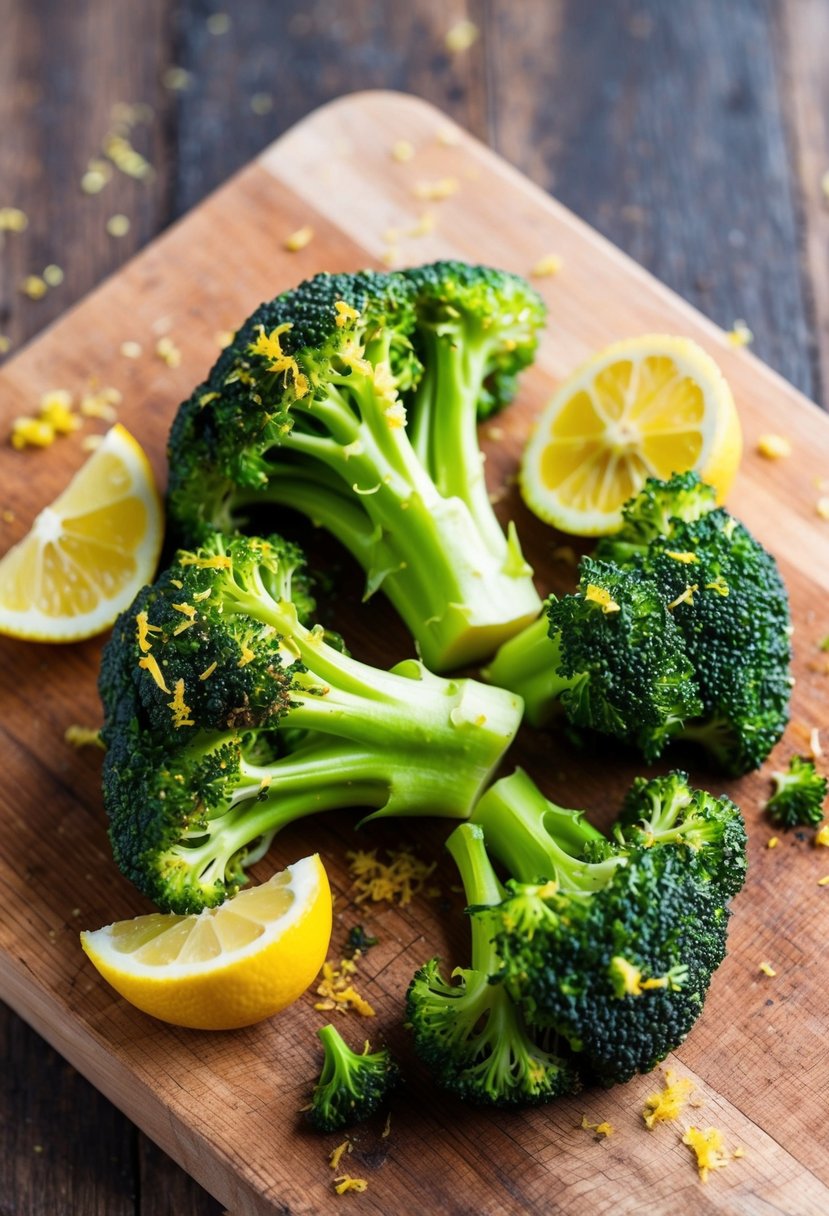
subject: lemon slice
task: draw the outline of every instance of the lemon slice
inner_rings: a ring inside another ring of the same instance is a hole
[[[82,946],[98,971],[127,1001],[148,1014],[175,1025],[202,1029],[223,1030],[254,1024],[286,1008],[308,988],[325,960],[332,928],[332,902],[327,873],[316,853],[286,868],[264,884],[244,890],[218,907],[187,916],[153,913],[80,934]]]
[[[49,642],[80,640],[107,629],[153,576],[163,537],[163,514],[150,465],[141,447],[123,426],[115,425],[58,498],[38,515],[29,533],[0,560],[0,632],[24,639]]]
[[[691,339],[661,335],[649,335],[616,343],[602,350],[565,381],[543,412],[524,454],[520,476],[522,494],[528,507],[541,519],[573,535],[607,535],[622,526],[621,507],[651,476],[663,479],[691,469],[716,488],[720,502],[725,497],[737,472],[742,449],[740,423],[729,386],[714,360]]]

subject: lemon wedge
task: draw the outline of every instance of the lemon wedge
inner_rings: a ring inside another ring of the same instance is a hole
[[[29,533],[0,560],[0,633],[42,642],[66,642],[90,637],[108,628],[154,574],[163,538],[163,514],[152,471],[143,449],[121,424],[114,426],[57,499],[39,513]]]
[[[200,1029],[225,1030],[254,1024],[288,1007],[308,988],[325,960],[332,928],[332,902],[327,873],[316,853],[286,868],[261,885],[243,890],[220,906],[189,915],[153,913],[80,934],[82,946],[98,971],[127,1001],[148,1014],[175,1025]]]
[[[741,430],[731,391],[716,362],[691,339],[663,335],[650,335],[614,343],[593,357],[563,383],[543,412],[524,454],[520,475],[521,493],[528,507],[541,519],[573,535],[592,536],[610,534],[622,525],[621,508],[649,476],[667,480],[673,473],[694,470],[724,498],[736,474],[742,450]]]

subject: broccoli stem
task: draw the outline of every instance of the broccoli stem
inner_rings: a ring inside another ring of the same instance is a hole
[[[316,1031],[324,1049],[324,1060],[318,1083],[319,1086],[328,1086],[336,1080],[338,1089],[344,1087],[351,1089],[351,1077],[354,1067],[354,1054],[331,1023]]]
[[[602,834],[586,821],[582,812],[564,809],[548,801],[524,772],[518,768],[514,774],[495,783],[479,801],[470,821],[482,827],[488,846],[513,877],[521,882],[555,881],[564,892],[589,893],[603,888],[610,882],[617,866],[624,863],[624,858],[609,858],[600,862],[586,863],[576,858],[590,842],[606,842]]]
[[[497,905],[504,897],[504,890],[497,878],[487,853],[483,829],[477,824],[466,823],[459,826],[450,834],[445,846],[455,862],[461,878],[467,905],[477,910],[471,916],[471,929],[472,945],[471,968],[483,974],[487,978],[498,970],[498,960],[493,944],[494,930],[491,917],[477,909]]]
[[[550,718],[555,702],[566,689],[575,687],[584,677],[579,675],[569,678],[561,676],[558,672],[561,651],[559,634],[550,635],[548,618],[545,610],[540,617],[503,643],[482,675],[492,685],[507,687],[522,697],[525,705],[525,719],[534,726],[544,725]]]

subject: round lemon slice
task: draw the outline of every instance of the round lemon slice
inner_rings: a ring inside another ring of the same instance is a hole
[[[332,928],[332,900],[327,874],[316,853],[286,868],[261,885],[243,890],[220,906],[187,916],[153,913],[80,934],[82,946],[98,971],[127,1001],[148,1014],[175,1025],[200,1029],[225,1030],[254,1024],[288,1007],[308,988],[325,960]]]
[[[731,391],[716,362],[691,339],[662,335],[650,335],[614,343],[593,357],[563,383],[543,412],[524,454],[520,475],[522,497],[540,519],[576,536],[607,535],[622,526],[621,508],[649,476],[667,480],[672,474],[694,469],[724,499],[736,474],[742,449],[740,424]]]
[[[57,499],[39,513],[29,533],[0,560],[0,632],[24,639],[48,642],[63,642],[83,639],[107,629],[153,575],[163,539],[163,514],[152,471],[143,449],[121,424],[114,426]]]

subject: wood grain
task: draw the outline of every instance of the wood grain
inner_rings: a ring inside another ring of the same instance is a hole
[[[733,507],[777,554],[793,596],[797,633],[795,724],[775,759],[805,745],[800,732],[826,720],[827,683],[816,644],[827,628],[815,606],[829,579],[827,525],[814,514],[815,480],[829,464],[829,421],[748,352],[729,348],[719,330],[485,149],[462,135],[451,149],[435,139],[446,119],[425,104],[386,93],[349,98],[312,116],[0,372],[3,417],[54,383],[80,387],[90,368],[125,391],[124,422],[138,434],[162,475],[164,439],[177,403],[215,357],[214,331],[235,325],[259,299],[313,271],[371,263],[383,252],[385,227],[406,225],[418,212],[416,182],[457,174],[461,191],[440,205],[436,231],[403,244],[406,261],[445,255],[480,257],[526,272],[542,250],[556,249],[565,261],[560,277],[543,283],[553,319],[538,360],[496,437],[484,430],[493,489],[504,488],[501,512],[516,519],[546,586],[566,587],[570,571],[544,568],[553,536],[523,513],[509,478],[532,416],[564,373],[590,349],[622,334],[664,327],[694,335],[717,357],[735,390],[748,440]],[[770,853],[760,807],[769,782],[761,774],[731,785],[750,824],[752,866],[749,886],[736,902],[729,957],[717,976],[704,1017],[678,1055],[682,1072],[696,1076],[705,1105],[696,1117],[724,1128],[728,1145],[744,1144],[747,1155],[702,1188],[674,1127],[646,1133],[639,1112],[655,1077],[515,1116],[493,1118],[434,1097],[399,1026],[401,997],[414,968],[434,951],[459,958],[465,930],[460,914],[447,923],[427,901],[406,909],[357,909],[350,897],[343,858],[352,836],[350,815],[286,831],[259,872],[320,846],[338,895],[335,951],[354,920],[366,918],[382,941],[365,959],[363,987],[379,1012],[368,1032],[390,1041],[412,1077],[384,1146],[372,1126],[360,1131],[354,1166],[371,1181],[359,1204],[369,1212],[631,1212],[642,1209],[817,1214],[829,1206],[829,1147],[815,1140],[826,1088],[821,857],[795,836]],[[301,1131],[296,1117],[318,1063],[312,1032],[319,1018],[305,1001],[271,1023],[232,1035],[201,1035],[153,1025],[108,992],[79,953],[76,930],[145,910],[142,900],[114,871],[105,840],[95,755],[66,752],[59,740],[68,719],[93,720],[98,643],[46,651],[5,642],[0,651],[6,789],[0,879],[8,891],[0,927],[0,982],[4,998],[235,1213],[328,1211],[331,1195],[325,1143]],[[513,753],[551,793],[582,803],[604,824],[638,765],[627,756],[577,756],[556,738],[527,732]],[[47,454],[0,452],[0,479],[21,531],[83,457],[70,438]],[[379,600],[345,624],[355,654],[385,661],[402,641]],[[793,461],[765,465],[752,449],[759,431],[778,424],[782,413],[797,454]],[[162,315],[184,352],[182,367],[172,370],[152,358],[147,340]],[[314,224],[315,240],[298,255],[283,251],[282,236],[305,221]],[[616,1124],[617,1136],[600,1145],[578,1127],[582,1113]],[[411,825],[426,856],[437,851],[446,828]],[[392,162],[387,150],[398,137],[412,140],[417,154],[406,166]],[[128,366],[118,349],[127,336],[145,343],[146,357]],[[388,824],[364,830],[366,844],[382,846],[391,838]],[[220,252],[231,238],[238,255],[232,276]],[[764,956],[779,970],[772,982],[756,970]],[[443,862],[439,881],[446,892],[454,880]],[[355,1041],[367,1027],[346,1022]],[[75,869],[62,865],[70,841]],[[698,781],[722,783],[697,767]]]

